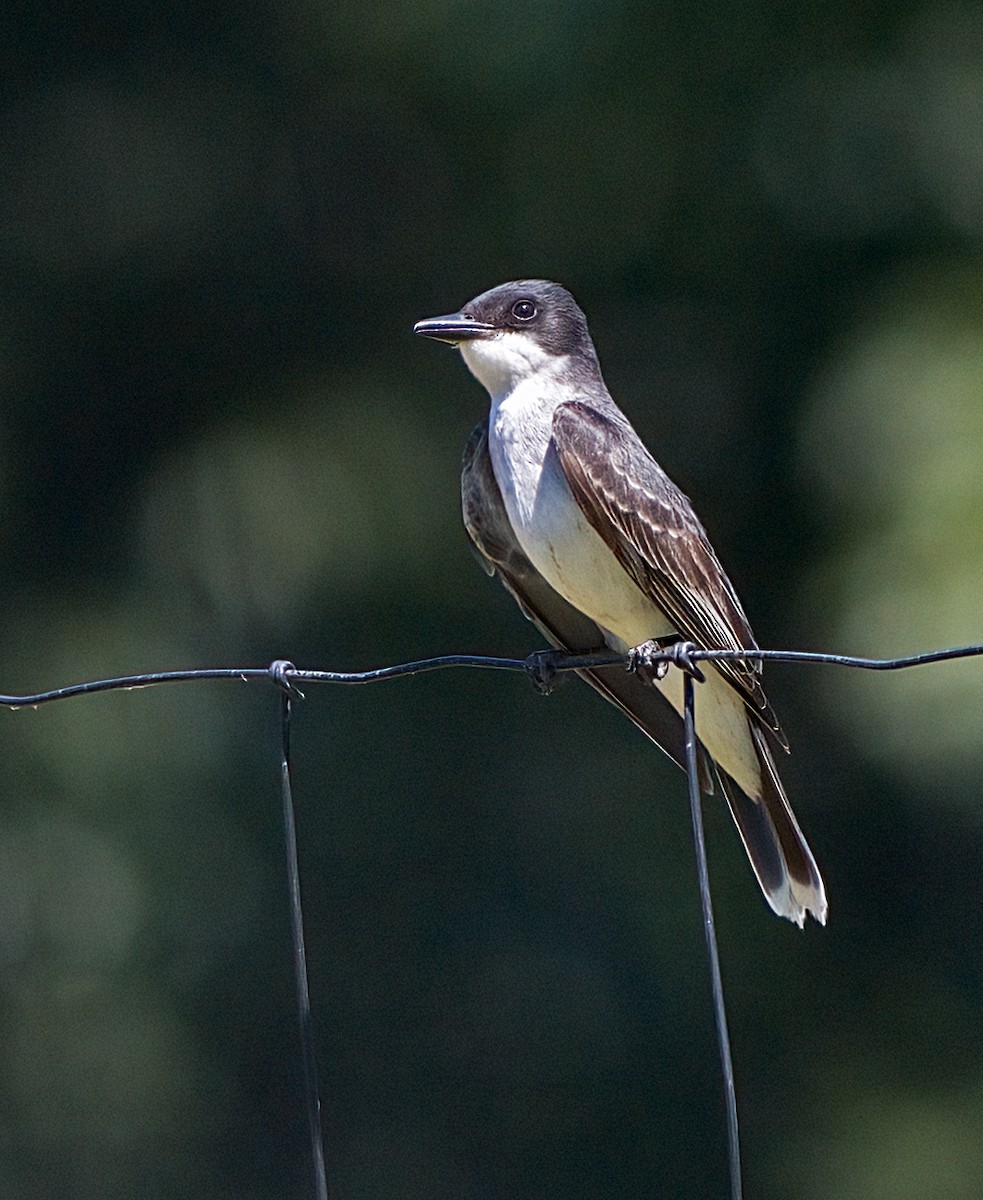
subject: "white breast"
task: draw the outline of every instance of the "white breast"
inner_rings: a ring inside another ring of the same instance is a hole
[[[567,484],[552,439],[552,416],[556,406],[569,396],[567,392],[539,376],[517,386],[505,397],[493,398],[489,434],[489,446],[493,467],[512,526],[525,553],[548,582],[569,602],[630,647],[671,632],[672,628],[658,608],[636,587],[604,541],[588,523]]]

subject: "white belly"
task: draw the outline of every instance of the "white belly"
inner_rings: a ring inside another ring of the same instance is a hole
[[[518,540],[532,562],[556,590],[575,607],[630,647],[651,639],[668,636],[675,631],[659,608],[635,585],[604,540],[587,521],[569,489],[552,443],[544,458],[532,505],[526,506],[503,495]]]

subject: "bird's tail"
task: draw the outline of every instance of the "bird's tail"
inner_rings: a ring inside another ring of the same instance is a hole
[[[777,914],[793,921],[801,927],[808,913],[822,924],[826,923],[827,903],[823,882],[813,855],[792,811],[777,772],[772,754],[763,730],[752,724],[751,730],[760,767],[761,785],[761,800],[747,796],[729,776],[718,770],[718,777],[755,874],[768,903]]]

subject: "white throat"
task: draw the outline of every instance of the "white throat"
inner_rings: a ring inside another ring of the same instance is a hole
[[[500,399],[512,391],[517,386],[537,378],[547,378],[560,370],[567,361],[567,357],[554,355],[544,349],[531,337],[522,332],[506,330],[487,338],[481,338],[462,342],[459,347],[465,363],[470,371],[486,389],[493,400]]]
[[[506,332],[494,337],[462,343],[461,350],[466,365],[490,394],[489,447],[493,466],[507,509],[521,541],[523,528],[531,521],[538,501],[543,467],[551,441],[553,415],[558,405],[576,397],[567,382],[568,356],[549,354],[532,339],[521,334]]]

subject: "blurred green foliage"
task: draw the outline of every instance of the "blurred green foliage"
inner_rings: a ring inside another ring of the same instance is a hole
[[[763,643],[889,655],[983,636],[983,10],[973,3],[691,4],[379,4],[120,5],[109,2],[4,11],[0,195],[0,688],[9,693],[138,670],[270,662],[354,669],[454,650],[522,654],[538,645],[532,630],[471,560],[457,514],[458,454],[486,399],[452,354],[413,341],[411,324],[516,275],[545,275],[569,285],[587,309],[612,391],[704,517]],[[518,678],[454,673],[349,691],[312,689],[296,720],[296,787],[329,1171],[336,1198],[701,1197],[725,1193],[723,1116],[682,779],[612,711],[574,684],[546,703]],[[275,773],[277,699],[264,688],[210,684],[110,695],[5,717],[0,866],[0,1198],[263,1200],[309,1194]],[[982,862],[983,672],[964,661],[889,677],[775,666],[768,679],[795,750],[783,773],[829,882],[831,925],[800,932],[767,914],[724,813],[709,805],[709,834],[751,1196],[834,1200],[975,1199],[983,1188],[983,919],[976,901]]]

